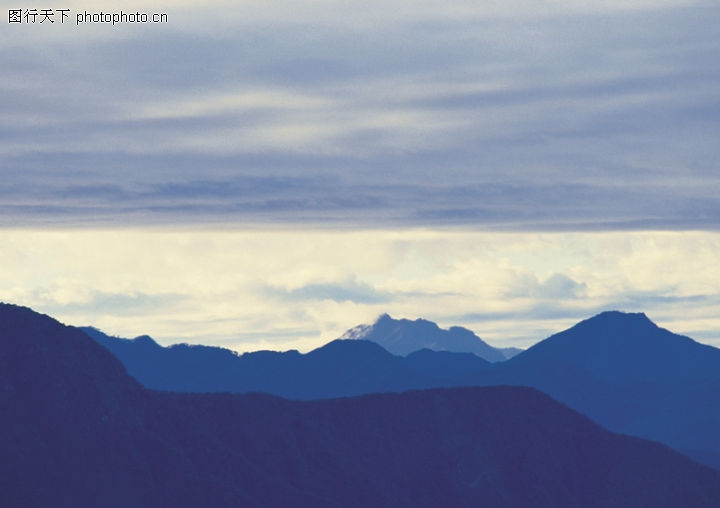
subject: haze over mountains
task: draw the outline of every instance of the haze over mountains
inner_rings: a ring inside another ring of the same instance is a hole
[[[146,336],[131,341],[109,337],[96,330],[88,330],[98,341],[110,349],[125,365],[129,372],[147,387],[175,391],[203,392],[226,391],[242,393],[259,391],[301,400],[440,387],[511,385],[534,387],[612,430],[659,441],[718,469],[720,463],[720,350],[672,333],[656,326],[643,314],[605,312],[545,340],[505,362],[489,363],[475,354],[423,349],[403,357],[391,354],[378,345],[367,340],[337,340],[304,355],[294,351],[282,353],[267,351],[237,355],[228,350],[201,346],[176,345],[165,349]],[[389,330],[393,337],[383,342],[408,342],[413,329],[439,330],[438,326],[426,321],[395,320],[383,315],[373,327],[355,328],[382,342],[379,330]],[[350,331],[345,337],[361,335]]]
[[[149,391],[129,376],[116,358],[81,331],[24,308],[4,304],[0,306],[0,401],[6,416],[0,420],[0,506],[116,507],[125,506],[436,506],[547,507],[717,507],[720,502],[720,473],[698,464],[661,445],[609,432],[532,388],[504,387],[441,389],[306,402],[289,401],[267,395],[187,394]],[[355,346],[365,343],[348,341],[333,344]]]

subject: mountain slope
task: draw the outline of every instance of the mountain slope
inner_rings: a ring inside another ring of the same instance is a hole
[[[512,384],[535,387],[613,430],[662,442],[720,468],[720,398],[720,350],[672,333],[655,325],[643,314],[629,314],[618,312],[605,312],[582,322],[539,343],[518,355],[492,373],[478,373],[466,381],[470,385]]]
[[[145,387],[162,390],[191,392],[216,391],[248,391],[233,387],[233,374],[239,362],[238,354],[225,348],[198,345],[178,344],[166,348],[159,345],[150,337],[146,335],[130,339],[122,339],[111,337],[92,327],[83,327],[82,330],[113,353],[123,363],[129,374],[139,380]],[[274,358],[282,358],[279,353],[267,352]],[[259,360],[264,356],[258,353],[253,356]],[[298,352],[288,352],[288,358]]]
[[[264,395],[184,394],[146,391],[124,373],[120,363],[83,333],[21,308],[0,304],[0,402],[7,417],[1,420],[0,502],[1,506],[107,506],[404,506],[601,507],[716,507],[720,502],[720,475],[660,445],[611,433],[533,389],[505,387],[434,390],[298,403]]]
[[[514,348],[497,349],[487,344],[471,331],[461,327],[452,327],[447,330],[439,328],[436,323],[422,319],[412,321],[405,319],[396,320],[384,313],[374,324],[354,327],[343,334],[342,339],[358,339],[367,340],[378,343],[391,353],[403,356],[422,349],[472,353],[490,362],[501,362],[521,351]]]

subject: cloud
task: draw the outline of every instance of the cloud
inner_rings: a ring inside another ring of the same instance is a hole
[[[3,182],[0,186],[1,226],[135,226],[193,224],[336,227],[454,227],[497,230],[719,229],[720,219],[717,197],[717,80],[720,75],[716,29],[717,6],[703,2],[604,2],[598,5],[572,1],[491,3],[390,2],[282,2],[231,4],[217,1],[201,8],[185,3],[153,7],[168,10],[172,21],[164,26],[10,27],[0,41],[0,94],[0,152],[3,158]]]
[[[307,284],[294,289],[284,290],[274,288],[270,290],[271,294],[287,299],[303,301],[318,300],[331,300],[337,302],[351,302],[363,304],[374,303],[385,303],[390,302],[393,298],[392,294],[387,292],[379,291],[367,284],[360,283],[352,278],[340,283],[321,283]]]
[[[35,297],[46,301],[46,308],[49,312],[61,314],[81,314],[97,316],[107,315],[124,316],[153,315],[160,310],[166,312],[182,303],[187,298],[183,295],[175,294],[116,293],[109,293],[93,291],[88,291],[78,299],[73,299],[63,302],[62,297],[63,289],[57,288],[54,294],[42,293]]]
[[[4,231],[0,245],[0,300],[30,306],[74,325],[93,325],[111,334],[130,337],[148,333],[163,343],[182,342],[219,344],[243,351],[260,348],[308,350],[340,336],[347,328],[372,321],[384,311],[398,317],[431,319],[443,326],[466,326],[491,343],[525,346],[603,310],[643,311],[662,326],[718,344],[720,297],[720,272],[715,261],[720,244],[718,233],[697,232],[533,233],[486,233],[434,230],[209,230],[202,228],[170,231],[166,230],[90,229]]]
[[[505,296],[512,298],[531,298],[547,300],[551,300],[572,299],[582,297],[587,289],[587,284],[581,282],[577,282],[571,278],[563,274],[555,273],[542,282],[538,280],[535,276],[524,276],[515,287],[509,289]]]

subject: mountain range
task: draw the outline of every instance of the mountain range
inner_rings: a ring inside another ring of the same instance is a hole
[[[82,327],[84,331],[115,354],[123,363],[131,374],[149,388],[185,392],[239,392],[261,391],[294,399],[313,399],[422,388],[464,385],[464,375],[484,370],[493,362],[503,361],[521,350],[514,348],[497,349],[487,344],[469,330],[459,327],[444,330],[428,320],[396,320],[384,313],[373,325],[361,325],[349,330],[339,339],[304,355],[294,350],[284,352],[260,351],[239,355],[228,349],[208,346],[181,344],[163,347],[146,335],[130,339],[111,337],[92,327]]]
[[[116,355],[123,363],[130,374],[148,388],[184,392],[228,392],[243,393],[259,391],[293,399],[306,400],[356,395],[381,392],[399,392],[412,389],[466,385],[465,378],[491,367],[491,363],[471,353],[436,352],[425,349],[412,353],[405,357],[393,355],[376,343],[365,340],[335,340],[306,354],[292,350],[287,352],[259,351],[240,355],[223,348],[183,344],[162,347],[148,336],[126,339],[111,337],[93,328],[82,328],[85,332]]]
[[[696,463],[662,445],[606,431],[597,424],[534,389],[521,387],[490,387],[439,389],[300,402],[262,394],[187,394],[148,390],[127,374],[119,360],[83,332],[25,308],[2,304],[0,308],[0,401],[5,416],[0,420],[0,506],[14,507],[299,506],[325,507],[338,506],[641,507],[717,507],[720,503],[720,472]]]
[[[94,329],[85,330],[118,357],[132,375],[148,388],[190,392],[264,392],[294,399],[304,400],[441,387],[512,385],[533,387],[589,417],[611,430],[662,442],[720,471],[720,350],[658,327],[644,315],[612,311],[602,313],[548,338],[506,361],[491,363],[474,354],[423,349],[404,356],[394,355],[367,339],[337,340],[304,355],[294,351],[281,353],[266,351],[238,355],[225,349],[202,346],[176,345],[164,349],[147,336],[129,340],[110,337]],[[416,328],[440,330],[426,321],[393,320],[383,315],[365,336],[385,343],[394,341],[380,339],[380,330],[391,330],[394,337],[409,337]],[[343,336],[359,336],[353,332]]]

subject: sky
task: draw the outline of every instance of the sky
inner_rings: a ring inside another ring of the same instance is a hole
[[[720,58],[720,3],[694,0],[618,1],[365,1],[123,2],[69,0],[50,7],[0,1],[5,9],[68,9],[68,18],[54,23],[7,22],[0,39],[0,300],[31,306],[73,325],[92,325],[125,338],[148,333],[164,344],[183,342],[215,344],[236,349],[311,349],[382,313],[468,327],[496,346],[527,346],[602,310],[642,311],[662,326],[720,347]],[[119,13],[167,13],[165,23],[77,23],[78,16]]]

